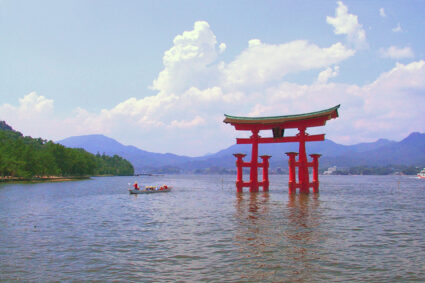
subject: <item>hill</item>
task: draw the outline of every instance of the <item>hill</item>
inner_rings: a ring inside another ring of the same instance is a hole
[[[94,155],[82,149],[69,148],[40,138],[34,138],[27,136],[23,136],[20,132],[16,131],[3,121],[0,121],[0,180],[21,179],[48,178],[48,176],[69,176],[108,175],[134,175],[134,168],[128,161],[116,155],[112,156],[102,155]]]
[[[139,149],[133,146],[126,146],[108,137],[101,135],[74,136],[58,142],[69,147],[83,148],[92,153],[116,154],[122,156],[131,162],[135,168],[136,173],[165,173],[185,171],[195,172],[215,169],[218,173],[222,169],[235,170],[235,159],[232,153],[250,153],[250,145],[233,145],[216,153],[198,157],[181,156],[169,153],[165,154],[154,153]],[[313,153],[319,153],[323,155],[320,161],[321,168],[329,167],[334,165],[346,167],[361,166],[386,166],[390,165],[425,166],[425,134],[413,133],[399,142],[381,139],[374,142],[351,145],[342,145],[329,140],[322,142],[313,142],[308,144],[307,149],[308,154]],[[293,151],[298,151],[297,144],[293,143],[283,144],[263,144],[259,146],[259,155],[266,154],[272,156],[270,163],[271,168],[287,168],[287,158],[284,152]],[[244,160],[250,160],[249,155]]]
[[[97,154],[97,153],[111,155],[118,155],[130,161],[135,168],[136,173],[159,171],[159,168],[164,168],[168,167],[171,171],[171,167],[190,161],[192,157],[181,156],[169,153],[163,154],[150,152],[128,145],[124,145],[111,138],[101,135],[86,135],[82,136],[74,136],[58,141],[62,145],[73,148],[82,148],[90,153]]]

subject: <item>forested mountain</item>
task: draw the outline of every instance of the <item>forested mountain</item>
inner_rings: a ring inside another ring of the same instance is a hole
[[[103,175],[107,174],[116,175],[134,175],[134,169],[131,163],[119,156],[95,155],[87,152],[83,149],[68,148],[60,144],[38,138],[25,137],[19,132],[15,131],[8,125],[4,122],[0,120],[0,176],[6,176],[28,178],[47,176],[72,176],[95,175]]]
[[[251,145],[233,145],[216,153],[198,157],[191,157],[168,154],[151,153],[132,146],[125,146],[110,138],[100,135],[70,137],[58,142],[69,147],[83,148],[93,153],[119,154],[130,161],[134,165],[136,173],[157,173],[192,172],[211,172],[212,167],[217,173],[222,169],[235,170],[235,160],[233,153],[244,153],[249,155],[244,160],[250,160]],[[318,153],[323,155],[319,162],[321,168],[326,168],[335,165],[345,167],[367,166],[382,167],[392,165],[425,167],[425,134],[413,133],[400,142],[381,139],[374,142],[351,145],[342,145],[329,140],[307,143],[307,154]],[[260,144],[259,149],[259,154],[271,155],[270,164],[271,168],[287,168],[287,158],[284,152],[298,151],[298,143],[285,143],[281,144]]]
[[[85,150],[94,154],[101,153],[99,154],[118,155],[130,161],[136,169],[136,172],[144,172],[154,170],[154,171],[158,168],[166,166],[171,166],[175,164],[180,164],[191,161],[192,157],[181,156],[169,153],[164,153],[166,154],[149,152],[130,145],[124,145],[111,138],[101,135],[85,135],[83,136],[74,136],[58,141],[62,145],[73,148],[84,148]]]

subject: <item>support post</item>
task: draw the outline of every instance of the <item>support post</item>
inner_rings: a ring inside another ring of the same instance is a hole
[[[307,159],[305,147],[305,139],[306,137],[305,128],[299,128],[299,132],[297,135],[299,138],[299,158],[298,167],[299,165],[298,172],[300,191],[300,193],[304,193],[308,194],[309,192],[309,177]]]
[[[253,129],[252,132],[253,135],[251,136],[252,142],[251,162],[250,171],[250,192],[258,192],[259,190],[258,177],[258,148],[259,134],[258,136],[259,130],[257,129]]]
[[[319,192],[319,188],[318,165],[319,164],[318,160],[321,155],[322,154],[310,154],[310,158],[311,156],[313,160],[312,162],[313,166],[313,178],[312,182],[313,186],[313,191],[314,193],[318,193]]]
[[[269,158],[272,156],[267,155],[263,155],[261,156],[260,156],[262,160],[263,174],[262,173],[263,177],[262,184],[264,193],[265,192],[269,190],[269,178],[268,174],[269,164]]]
[[[298,154],[299,153],[293,152],[287,152],[286,154],[289,158],[288,162],[289,172],[289,182],[288,180],[289,193],[292,194],[296,193],[296,188],[295,165],[296,161],[295,159]]]
[[[238,153],[236,154],[232,154],[238,159],[236,160],[237,174],[236,185],[237,191],[238,193],[243,192],[243,158],[247,155],[245,154]]]

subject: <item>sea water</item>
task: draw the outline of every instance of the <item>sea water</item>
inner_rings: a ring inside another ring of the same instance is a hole
[[[208,281],[217,282],[336,282],[341,281],[394,282],[425,281],[425,181],[406,176],[320,176],[320,194],[288,196],[287,176],[270,175],[270,192],[236,194],[235,175],[166,175],[133,177],[102,177],[70,182],[27,184],[0,184],[0,281],[91,281],[190,282]],[[129,184],[136,180],[143,185],[171,185],[174,189],[169,193],[134,195],[128,193]]]

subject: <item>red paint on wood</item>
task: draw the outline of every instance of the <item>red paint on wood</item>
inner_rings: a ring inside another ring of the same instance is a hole
[[[306,134],[306,128],[311,127],[324,126],[329,119],[337,118],[339,105],[335,107],[327,110],[307,114],[288,116],[256,118],[252,119],[248,118],[227,116],[224,122],[229,123],[234,126],[236,130],[252,131],[251,138],[236,138],[237,144],[252,144],[250,163],[242,161],[246,154],[234,154],[236,158],[237,174],[236,186],[238,192],[242,192],[243,187],[249,187],[250,192],[259,192],[259,186],[263,186],[263,191],[268,191],[269,185],[268,173],[270,156],[261,156],[262,162],[258,163],[258,146],[262,143],[274,143],[295,142],[299,142],[299,153],[292,152],[286,153],[289,158],[288,162],[289,166],[289,193],[295,193],[298,187],[301,193],[309,193],[310,186],[316,194],[319,190],[318,169],[318,164],[319,154],[309,154],[312,159],[311,163],[307,160],[306,147],[305,143],[315,141],[325,141],[325,134],[312,135]],[[296,128],[299,132],[296,136],[280,137],[262,137],[258,134],[262,130],[272,130],[277,128],[281,129]],[[243,170],[244,166],[250,168],[250,182],[243,182]],[[263,179],[260,183],[258,179],[258,168],[263,168]],[[309,180],[309,167],[313,167],[313,173],[312,184]],[[298,175],[298,183],[295,176]],[[295,173],[298,167],[298,174]]]

